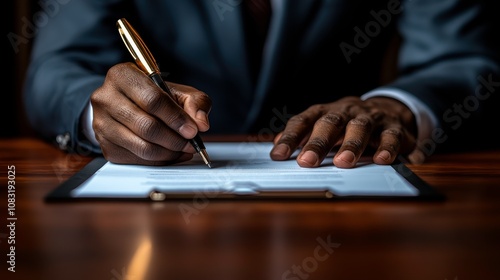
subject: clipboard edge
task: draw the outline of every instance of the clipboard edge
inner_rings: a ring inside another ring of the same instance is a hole
[[[355,200],[374,201],[442,201],[446,200],[446,196],[431,186],[404,164],[400,157],[390,166],[400,175],[419,191],[419,194],[414,196],[358,195],[351,195],[327,197],[323,196],[313,197],[287,196],[284,194],[280,196],[254,196],[236,195],[229,197],[216,197],[211,199],[220,201],[229,200],[253,200],[257,201],[262,200],[297,201],[297,200],[304,201],[351,201]],[[179,197],[170,197],[160,201],[156,201],[150,198],[150,196],[144,197],[72,197],[70,193],[88,179],[105,164],[108,162],[104,157],[97,157],[93,159],[79,171],[65,181],[60,184],[43,198],[45,202],[91,201],[131,201],[160,202],[192,200],[193,196]]]
[[[88,163],[81,169],[79,171],[63,182],[50,192],[44,197],[44,201],[47,202],[63,201],[74,200],[75,198],[71,196],[71,191],[79,186],[88,179],[105,164],[108,162],[104,157],[96,157]]]

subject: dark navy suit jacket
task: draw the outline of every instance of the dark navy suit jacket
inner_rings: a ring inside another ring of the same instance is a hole
[[[263,63],[258,70],[247,46],[241,1],[213,0],[73,0],[60,4],[56,12],[52,11],[44,25],[38,27],[25,86],[25,102],[30,122],[47,140],[66,133],[69,149],[89,145],[81,133],[80,117],[93,91],[103,83],[107,70],[114,64],[132,60],[117,31],[116,20],[124,17],[138,30],[156,58],[162,71],[169,72],[168,80],[193,86],[207,93],[214,100],[210,118],[212,133],[259,133],[263,136],[279,131],[288,118],[314,104],[331,102],[346,95],[361,95],[377,87],[395,88],[413,95],[429,107],[445,130],[445,146],[455,146],[471,136],[477,137],[491,122],[500,89],[499,47],[493,44],[496,28],[492,23],[492,9],[480,1],[442,0],[414,0],[410,1],[388,0],[284,0],[280,12],[274,12]],[[401,38],[401,48],[392,54],[398,57],[398,76],[384,85],[381,81],[382,65],[391,39],[395,36]]]

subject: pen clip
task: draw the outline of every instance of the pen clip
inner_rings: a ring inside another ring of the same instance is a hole
[[[136,31],[125,18],[122,18],[117,21],[117,25],[119,33],[125,45],[134,59],[137,65],[148,75],[155,73],[160,73],[159,68],[152,54],[145,44],[142,39]]]

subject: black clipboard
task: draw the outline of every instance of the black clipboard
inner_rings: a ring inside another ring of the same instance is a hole
[[[210,200],[225,200],[229,199],[236,200],[261,200],[265,199],[284,200],[363,200],[390,200],[395,201],[408,200],[431,201],[441,201],[445,200],[445,196],[419,177],[405,165],[400,157],[391,167],[413,186],[418,190],[418,195],[410,196],[356,195],[344,195],[340,196],[328,191],[319,191],[261,192],[257,194],[247,193],[221,193],[215,196],[208,196]],[[189,192],[183,193],[167,193],[153,189],[148,196],[116,197],[76,197],[72,195],[72,191],[79,187],[102,167],[108,162],[104,157],[98,157],[94,159],[78,172],[67,180],[63,182],[52,191],[45,196],[45,202],[52,202],[83,201],[146,201],[150,202],[157,201],[188,200],[192,200],[198,193]]]

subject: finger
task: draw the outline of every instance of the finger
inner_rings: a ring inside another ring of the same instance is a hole
[[[212,101],[208,95],[192,87],[184,85],[169,82],[168,85],[173,95],[177,101],[184,109],[189,116],[195,121],[198,126],[198,129],[203,132],[208,130],[210,126],[209,122],[208,115],[211,111]]]
[[[421,164],[425,162],[426,158],[426,156],[424,152],[419,149],[415,149],[414,151],[407,156],[407,160],[408,159],[410,163],[415,164]]]
[[[191,118],[177,103],[172,97],[162,90],[140,70],[135,65],[131,66],[128,64],[120,64],[112,67],[108,72],[109,79],[114,80],[122,80],[125,72],[127,76],[126,83],[117,83],[118,91],[122,92],[144,111],[151,115],[153,115],[165,123],[169,127],[180,134],[187,139],[192,139],[197,134],[198,130],[196,123]]]
[[[380,137],[380,142],[376,151],[373,156],[374,163],[379,164],[391,164],[396,158],[400,151],[401,143],[404,137],[404,133],[402,128],[397,126],[393,126],[385,129],[381,132]]]
[[[190,160],[194,155],[187,153],[182,154],[181,156],[174,160],[166,160],[154,161],[146,160],[137,156],[128,150],[111,142],[104,138],[102,138],[100,143],[103,153],[103,155],[108,161],[119,164],[135,164],[157,166],[169,165],[175,163]]]
[[[137,157],[146,161],[170,161],[179,158],[184,153],[168,150],[163,147],[153,143],[151,143],[137,136],[137,135],[121,124],[110,118],[106,119],[101,118],[99,119],[94,119],[93,124],[96,135],[100,144],[105,141],[110,142],[129,151]],[[111,156],[115,159],[115,155],[108,154]]]
[[[308,138],[309,140],[310,134],[309,132],[305,137],[304,136],[301,142],[298,146],[298,148],[300,148],[304,146],[307,142]],[[281,137],[282,136],[282,132],[280,132],[274,137],[273,142],[273,144],[276,145]]]
[[[324,115],[315,123],[311,135],[299,154],[297,158],[298,164],[302,167],[316,167],[320,165],[323,160],[343,133],[347,119],[346,115],[335,113],[330,113],[325,115]]]
[[[286,125],[285,129],[281,133],[279,140],[277,140],[273,148],[270,153],[271,158],[274,160],[284,160],[289,159],[292,154],[310,133],[310,131],[317,119],[321,115],[321,111],[318,105],[290,118]]]
[[[410,163],[415,164],[421,164],[425,162],[428,156],[428,152],[427,154],[423,149],[419,148],[422,146],[416,144],[414,150],[409,153],[406,158],[407,158]]]
[[[277,134],[276,135],[273,140],[273,144],[276,145],[280,139],[282,135],[282,132],[280,132]]]
[[[114,103],[119,105],[117,106],[111,106],[108,108],[108,112],[114,120],[125,126],[135,134],[146,141],[157,144],[171,151],[181,151],[190,153],[194,153],[195,151],[188,141],[155,117],[148,114],[131,102],[129,99],[122,95],[114,96]]]
[[[364,115],[360,115],[348,122],[345,132],[344,139],[338,151],[333,158],[334,165],[340,168],[351,168],[355,166],[369,142],[372,131],[374,126],[370,118]]]

